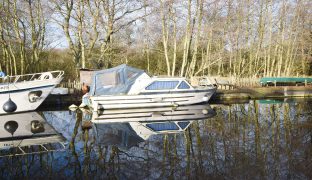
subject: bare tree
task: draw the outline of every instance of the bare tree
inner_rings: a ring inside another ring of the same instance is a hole
[[[162,26],[162,41],[164,50],[165,60],[166,60],[167,74],[169,76],[171,75],[171,71],[169,58],[168,45],[168,30],[167,19],[165,15],[165,4],[164,0],[160,0],[160,4],[161,4],[160,10]]]
[[[102,31],[103,35],[100,42],[101,52],[100,60],[104,60],[105,62],[105,57],[108,55],[106,62],[110,63],[110,55],[112,48],[113,39],[113,35],[126,28],[138,20],[143,18],[148,15],[142,12],[147,5],[147,3],[143,1],[143,2],[131,0],[117,0],[119,1],[113,0],[102,0],[102,11],[100,19],[100,27],[104,30]]]
[[[197,3],[197,10],[196,14],[197,24],[197,30],[195,38],[195,40],[193,48],[193,54],[189,69],[189,71],[187,73],[189,77],[193,76],[195,72],[195,68],[197,63],[197,57],[199,41],[201,30],[202,25],[203,11],[203,0],[198,0]]]
[[[311,3],[307,0],[294,1],[284,0],[280,1],[264,0],[257,1],[245,0],[230,1],[226,0],[184,0],[180,1],[172,0],[161,0],[157,1],[147,0],[70,0],[66,1],[56,0],[3,0],[0,4],[0,69],[12,74],[23,73],[30,71],[38,71],[46,68],[44,59],[48,59],[47,52],[53,53],[47,43],[46,35],[50,30],[47,26],[54,23],[58,24],[68,45],[64,52],[70,52],[72,63],[79,67],[85,68],[102,64],[106,67],[117,65],[123,62],[146,66],[147,70],[158,74],[165,73],[171,77],[177,74],[181,76],[210,75],[216,75],[240,77],[245,76],[283,76],[302,75],[311,73],[311,20]],[[143,41],[139,40],[140,34],[144,34],[144,48],[138,44]],[[48,13],[46,6],[51,7]],[[50,16],[54,21],[49,21]]]
[[[184,76],[185,71],[185,67],[187,63],[189,54],[190,43],[191,39],[191,0],[188,0],[187,10],[188,14],[187,19],[186,29],[184,41],[183,50],[183,59],[180,74],[180,76]]]
[[[35,68],[35,72],[39,70],[39,66],[40,54],[41,54],[44,47],[44,43],[46,30],[46,20],[43,13],[43,8],[40,0],[34,1],[28,0],[27,2],[29,17],[30,21],[31,37],[31,48],[32,56],[30,65],[33,66],[31,67],[37,67],[37,69]]]
[[[73,56],[73,61],[80,67],[85,68],[88,61],[88,57],[91,55],[99,36],[98,26],[100,14],[100,0],[96,0],[92,1],[88,0],[83,0],[75,1],[71,0],[66,2],[58,1],[53,1],[54,6],[56,9],[57,14],[63,18],[56,17],[55,20],[62,28],[63,30],[70,49]]]

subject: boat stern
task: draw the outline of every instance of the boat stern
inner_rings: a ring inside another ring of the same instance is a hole
[[[215,93],[217,89],[218,88],[212,87],[214,88],[209,89],[207,93],[202,97],[203,102],[208,102]]]

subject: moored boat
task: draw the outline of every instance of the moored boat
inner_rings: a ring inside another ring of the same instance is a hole
[[[27,111],[31,111],[37,109],[40,105],[46,98],[51,92],[56,85],[58,85],[63,78],[64,72],[62,71],[52,71],[48,72],[38,73],[12,76],[0,77],[0,115],[10,113],[22,112]]]
[[[83,103],[93,108],[94,112],[100,109],[111,109],[134,108],[158,107],[171,106],[176,106],[197,104],[210,101],[209,100],[216,90],[215,86],[198,87],[194,87],[190,85],[186,78],[180,77],[151,77],[142,70],[131,67],[124,64],[114,68],[98,71],[93,74],[92,82],[89,93],[83,97]]]

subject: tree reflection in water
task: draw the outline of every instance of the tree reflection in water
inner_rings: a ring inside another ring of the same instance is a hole
[[[44,112],[47,121],[68,139],[68,150],[64,152],[57,152],[5,158],[0,158],[0,176],[8,179],[13,177],[44,178],[48,177],[84,179],[98,179],[102,178],[117,179],[157,179],[161,178],[188,179],[206,179],[210,178],[219,179],[312,179],[312,167],[311,163],[312,155],[312,103],[308,101],[284,103],[273,103],[257,101],[252,101],[248,104],[215,105],[216,116],[208,119],[195,121],[183,132],[177,133],[153,135],[135,144],[131,143],[134,133],[122,130],[126,127],[131,130],[128,124],[119,123],[114,129],[111,125],[104,131],[110,133],[103,140],[94,126],[91,130],[81,128],[83,120],[81,112],[77,111],[74,115],[70,115],[66,112],[57,112],[67,116],[59,121],[58,117],[54,117],[53,112]],[[120,143],[118,137],[122,138]]]

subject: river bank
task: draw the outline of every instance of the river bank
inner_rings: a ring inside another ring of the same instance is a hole
[[[239,88],[231,90],[217,90],[217,92],[213,98],[215,100],[239,99],[256,99],[277,98],[298,97],[312,97],[312,86],[280,86],[278,87],[267,87],[245,88]]]

